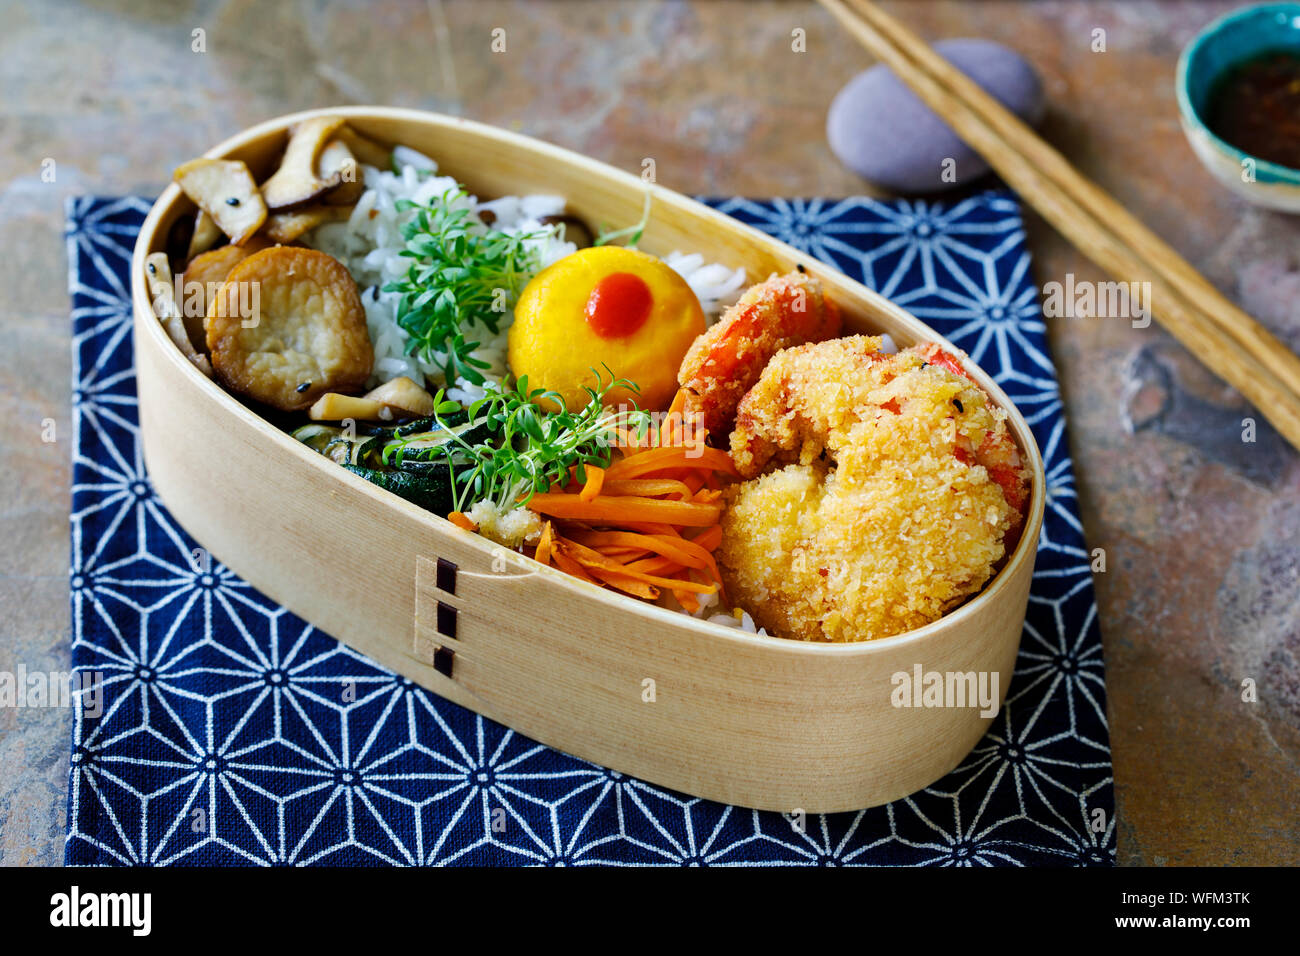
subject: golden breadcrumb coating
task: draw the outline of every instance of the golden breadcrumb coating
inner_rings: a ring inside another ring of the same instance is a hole
[[[1006,553],[1005,540],[1022,519],[1008,499],[1026,488],[1027,476],[1005,426],[1005,415],[978,386],[921,346],[891,356],[878,353],[880,339],[860,336],[788,349],[776,355],[739,406],[731,451],[742,476],[753,478],[730,488],[718,555],[728,594],[770,632],[802,640],[853,641],[887,637],[930,623],[982,588]],[[979,459],[992,456],[999,464],[1014,461],[1016,486],[1010,496]]]
[[[802,272],[774,275],[748,289],[715,325],[697,337],[684,357],[678,373],[678,381],[687,391],[687,420],[698,421],[713,435],[725,436],[731,426],[738,403],[761,374],[768,361],[783,348],[830,339],[840,332],[840,315],[834,304],[824,297],[820,281]]]

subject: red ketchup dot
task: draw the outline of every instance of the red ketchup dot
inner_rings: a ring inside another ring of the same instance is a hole
[[[630,336],[642,326],[650,315],[653,304],[652,294],[646,283],[639,277],[630,273],[611,273],[598,281],[590,294],[585,307],[585,316],[588,324],[594,333],[603,338],[616,338]]]

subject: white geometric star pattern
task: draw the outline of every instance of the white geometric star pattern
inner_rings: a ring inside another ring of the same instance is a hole
[[[1045,455],[1048,507],[1016,672],[1004,708],[970,756],[944,780],[895,804],[854,813],[793,816],[730,807],[678,794],[548,749],[393,675],[274,604],[203,552],[172,520],[153,492],[139,451],[128,280],[131,246],[149,204],[139,199],[72,199],[67,208],[73,331],[72,656],[77,671],[103,674],[102,708],[79,707],[74,724],[66,857],[69,864],[460,865],[1082,865],[1113,862],[1115,838],[1103,667],[1088,556],[1079,522],[1063,416],[1016,201],[1007,193],[988,193],[949,204],[870,200],[717,200],[715,206],[817,256],[893,298],[967,351],[999,381],[1028,417]]]

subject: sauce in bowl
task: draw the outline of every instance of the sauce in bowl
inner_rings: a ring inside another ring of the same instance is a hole
[[[1290,51],[1275,51],[1256,56],[1228,70],[1211,91],[1206,108],[1206,124],[1213,133],[1229,144],[1256,158],[1295,169],[1300,169],[1300,54]]]

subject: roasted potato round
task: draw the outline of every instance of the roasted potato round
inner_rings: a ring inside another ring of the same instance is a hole
[[[372,372],[373,352],[358,289],[348,270],[330,255],[305,248],[276,246],[254,254],[236,265],[210,304],[205,322],[206,341],[217,377],[230,389],[283,411],[310,407],[322,394],[360,389]]]
[[[194,346],[201,351],[206,348],[205,320],[209,305],[209,291],[215,293],[225,281],[233,267],[251,255],[269,247],[270,243],[258,236],[253,236],[242,245],[229,244],[198,254],[189,261],[182,275],[182,312],[186,329]]]

